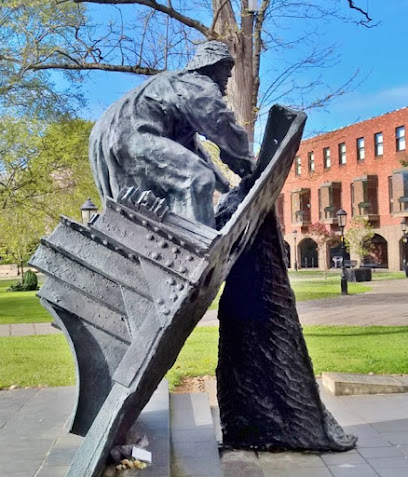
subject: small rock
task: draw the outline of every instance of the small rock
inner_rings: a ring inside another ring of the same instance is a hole
[[[11,385],[9,388],[9,390],[13,390],[17,388],[17,385]]]
[[[369,376],[373,376],[374,374],[374,372],[369,372],[368,374]]]

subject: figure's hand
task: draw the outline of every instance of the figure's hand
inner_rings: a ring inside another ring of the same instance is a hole
[[[253,157],[252,156],[246,160],[241,161],[238,169],[238,173],[240,176],[242,178],[253,173],[255,169],[256,165],[256,163]]]

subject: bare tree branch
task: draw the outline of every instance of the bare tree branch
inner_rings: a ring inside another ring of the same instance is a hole
[[[75,3],[89,3],[118,5],[121,4],[136,4],[146,6],[155,10],[163,13],[185,25],[191,28],[195,29],[203,34],[204,36],[209,37],[210,33],[210,29],[205,25],[199,21],[193,19],[184,15],[178,11],[173,8],[170,2],[169,6],[164,5],[153,0],[74,0]]]

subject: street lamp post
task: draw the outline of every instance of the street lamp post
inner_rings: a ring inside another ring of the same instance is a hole
[[[88,198],[86,202],[80,207],[82,219],[82,224],[87,225],[90,221],[93,215],[97,213],[98,209],[96,205],[94,204],[90,198]]]
[[[296,228],[292,233],[294,241],[294,267],[295,271],[298,271],[297,251],[297,232]]]
[[[405,273],[407,278],[408,278],[408,273],[407,252],[408,235],[407,230],[408,226],[407,219],[403,218],[400,224],[403,236],[402,237],[402,243],[403,263],[403,269]]]
[[[346,252],[344,236],[344,229],[346,224],[347,218],[347,212],[342,208],[337,211],[338,224],[341,230],[342,255],[341,279],[341,295],[348,295],[348,287],[346,269],[345,262],[346,256]]]

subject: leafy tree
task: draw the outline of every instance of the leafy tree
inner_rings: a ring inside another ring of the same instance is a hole
[[[44,232],[44,215],[31,212],[24,208],[17,208],[9,208],[1,211],[0,216],[0,228],[1,232],[0,239],[0,256],[10,258],[13,263],[17,263],[22,280],[23,276],[23,267],[34,251],[38,244],[40,239]]]
[[[309,228],[308,233],[312,239],[316,242],[323,265],[324,273],[326,279],[329,265],[328,252],[329,247],[331,247],[339,243],[339,237],[332,231],[327,229],[323,223],[319,222],[314,222],[316,223],[311,224]]]
[[[88,139],[92,123],[84,120],[70,120],[66,119],[47,125],[39,121],[23,118],[16,119],[4,118],[0,125],[0,214],[7,209],[24,209],[30,212],[44,214],[46,222],[45,226],[51,227],[62,213],[78,217],[80,205],[91,195],[96,201],[98,196],[92,177],[88,160]]]
[[[359,267],[364,257],[369,256],[373,249],[371,241],[375,234],[368,220],[363,217],[357,217],[352,218],[349,229],[345,232],[345,242],[348,252],[358,257],[358,265]]]
[[[209,2],[198,0],[188,3],[182,0],[159,2],[155,0],[73,0],[29,0],[24,2],[4,0],[0,12],[0,39],[3,46],[0,55],[0,97],[3,105],[22,105],[20,98],[36,107],[38,112],[50,110],[47,106],[55,91],[49,71],[63,71],[69,80],[82,80],[84,72],[95,70],[114,71],[148,75],[155,74],[168,68],[176,68],[185,62],[185,55],[192,51],[192,42],[205,39],[217,39],[228,43],[237,60],[229,90],[229,101],[239,120],[253,138],[254,123],[261,111],[284,95],[286,103],[296,104],[303,109],[320,106],[333,97],[342,94],[347,86],[328,89],[322,95],[323,85],[318,78],[309,81],[293,79],[301,77],[304,72],[327,66],[335,51],[332,47],[322,48],[317,23],[331,17],[352,21],[346,14],[347,8],[358,11],[357,23],[370,26],[373,22],[366,12],[350,0],[308,0],[304,2],[261,0],[258,12],[251,12],[248,7],[248,1],[216,0]],[[97,8],[86,8],[82,3],[111,5],[110,9],[104,8],[104,21],[100,24],[96,19],[100,13]],[[265,82],[261,92],[260,87],[261,56],[263,57]],[[293,62],[284,61],[287,51],[298,52]],[[310,94],[313,89],[319,92],[307,102],[298,100]],[[278,61],[284,64],[279,70],[275,68]],[[67,103],[56,104],[62,107]]]

